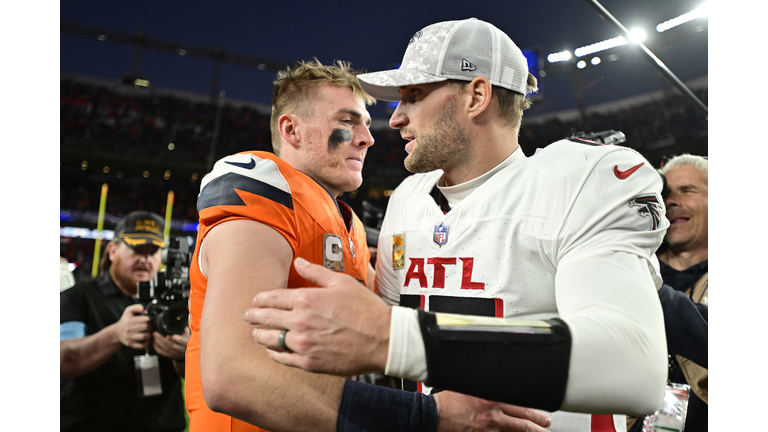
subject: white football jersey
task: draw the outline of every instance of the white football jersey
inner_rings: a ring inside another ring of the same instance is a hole
[[[657,171],[639,153],[625,147],[561,140],[528,157],[513,154],[514,160],[485,181],[445,214],[434,190],[443,171],[408,176],[391,196],[379,238],[377,264],[377,290],[387,302],[431,311],[525,319],[563,318],[572,333],[572,355],[564,408],[585,412],[583,408],[598,405],[627,414],[635,402],[632,396],[634,381],[615,380],[630,372],[615,362],[645,362],[633,347],[619,336],[623,320],[647,321],[648,334],[659,338],[649,350],[653,359],[651,368],[666,367],[666,347],[662,317],[656,291],[662,284],[656,252],[668,226],[661,194],[662,181]],[[658,406],[663,398],[664,381],[659,383]],[[577,421],[588,425],[589,415],[579,414],[587,418]],[[642,376],[643,366],[631,373]],[[584,430],[570,427],[551,430]],[[617,327],[612,335],[607,327]],[[624,416],[614,416],[618,424]]]

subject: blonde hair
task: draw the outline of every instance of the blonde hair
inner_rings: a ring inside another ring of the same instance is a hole
[[[316,58],[311,62],[301,62],[295,67],[278,72],[273,88],[272,109],[270,124],[272,144],[274,153],[279,155],[280,147],[280,135],[278,127],[278,120],[282,115],[287,113],[298,112],[304,115],[311,115],[310,109],[315,108],[307,101],[320,85],[327,84],[334,86],[350,88],[357,99],[366,105],[375,104],[376,99],[367,94],[358,83],[356,76],[361,71],[353,71],[348,62],[338,61],[333,65],[323,65]]]

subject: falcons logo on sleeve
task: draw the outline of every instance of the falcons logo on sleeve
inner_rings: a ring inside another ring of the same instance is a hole
[[[658,229],[660,222],[660,218],[659,201],[656,195],[650,194],[652,195],[643,195],[635,197],[629,201],[629,205],[640,207],[637,211],[641,216],[649,216],[652,220],[652,229],[654,230]]]

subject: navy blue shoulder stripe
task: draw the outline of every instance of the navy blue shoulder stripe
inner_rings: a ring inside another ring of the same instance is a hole
[[[235,173],[229,172],[213,180],[206,185],[201,192],[198,198],[197,208],[198,212],[210,207],[222,205],[239,205],[243,206],[246,205],[234,189],[237,189],[267,198],[288,208],[293,210],[293,206],[291,194],[266,183]]]

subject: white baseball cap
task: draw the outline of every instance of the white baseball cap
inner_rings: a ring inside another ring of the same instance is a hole
[[[430,25],[417,32],[410,40],[399,69],[361,74],[357,76],[359,83],[366,92],[377,99],[388,101],[400,101],[399,87],[404,86],[439,82],[451,79],[470,81],[479,76],[483,76],[489,79],[492,85],[502,87],[526,95],[528,71],[527,61],[522,52],[507,35],[492,24],[473,18],[463,20],[442,22]]]

